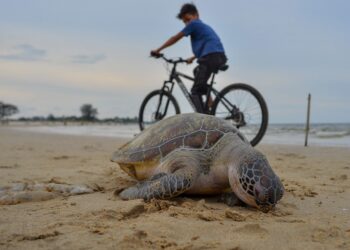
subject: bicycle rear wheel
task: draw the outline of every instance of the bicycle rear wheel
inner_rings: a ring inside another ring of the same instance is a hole
[[[224,119],[229,120],[243,133],[253,146],[257,145],[263,137],[266,131],[268,124],[268,109],[265,101],[261,94],[256,89],[249,85],[241,83],[236,83],[228,86],[221,91],[215,100],[212,109],[211,114]]]
[[[163,119],[180,113],[180,109],[178,104],[175,98],[168,92],[161,90],[155,90],[148,94],[142,103],[140,108],[139,115],[139,126],[141,131],[153,124]]]

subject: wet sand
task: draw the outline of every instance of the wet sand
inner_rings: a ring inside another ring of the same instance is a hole
[[[109,161],[111,153],[127,140],[108,138],[43,134],[13,130],[8,127],[0,127],[0,187],[11,186],[17,183],[31,185],[38,183],[64,185],[77,184],[84,185],[92,189],[93,193],[70,196],[63,193],[41,199],[40,192],[38,198],[10,205],[0,204],[0,249],[350,249],[350,148],[336,148],[275,145],[261,145],[257,148],[265,153],[276,173],[281,177],[286,189],[285,195],[274,211],[263,213],[251,208],[243,207],[229,207],[212,197],[180,197],[168,201],[154,200],[147,204],[141,200],[123,201],[113,195],[114,191],[136,183],[119,169],[118,165]]]

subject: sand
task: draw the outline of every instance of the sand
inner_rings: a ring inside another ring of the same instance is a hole
[[[32,185],[36,183],[64,185],[79,184],[93,189],[92,193],[70,196],[66,194],[54,194],[44,199],[40,199],[9,205],[0,205],[0,249],[339,249],[350,249],[350,148],[336,148],[271,145],[262,145],[257,148],[265,153],[276,173],[281,177],[286,189],[285,195],[274,211],[263,213],[249,207],[230,207],[217,201],[215,197],[180,197],[168,201],[154,200],[146,204],[141,200],[123,201],[113,195],[114,191],[130,186],[135,182],[119,169],[118,165],[109,161],[111,155],[126,139],[121,139],[43,134],[22,131],[3,126],[0,130],[0,187],[23,183]]]

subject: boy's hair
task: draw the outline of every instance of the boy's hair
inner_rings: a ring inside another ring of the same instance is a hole
[[[197,9],[195,5],[190,3],[186,3],[188,4],[184,4],[181,8],[180,12],[177,16],[178,19],[182,19],[183,16],[187,14],[191,14],[193,15],[198,14],[198,13]]]

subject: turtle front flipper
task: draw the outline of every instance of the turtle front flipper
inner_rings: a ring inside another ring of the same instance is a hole
[[[180,151],[175,151],[168,155],[166,159],[159,165],[158,169],[162,171],[162,172],[155,175],[148,180],[140,182],[136,185],[124,190],[119,194],[122,199],[126,200],[135,199],[139,199],[141,198],[147,201],[153,198],[166,199],[174,197],[190,189],[199,175],[200,171],[200,159],[195,152],[191,152],[179,150]]]

